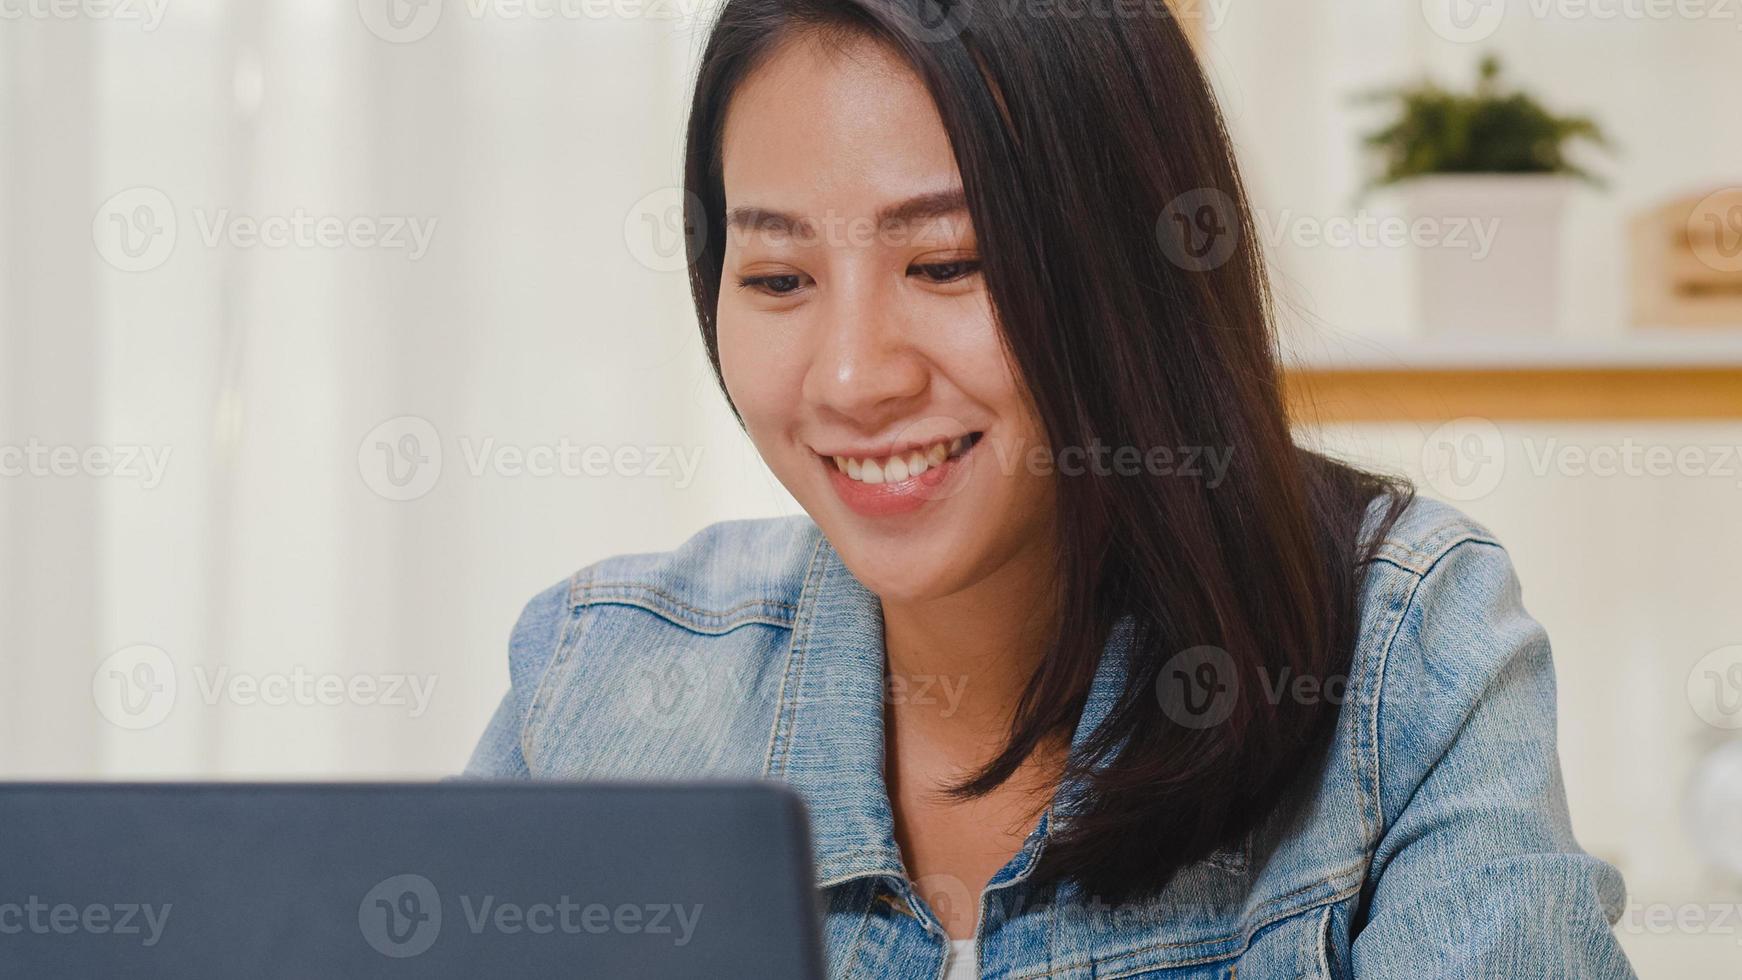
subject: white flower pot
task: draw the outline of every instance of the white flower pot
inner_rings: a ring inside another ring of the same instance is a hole
[[[1415,233],[1419,324],[1429,335],[1548,335],[1559,329],[1561,307],[1561,255],[1563,214],[1574,180],[1560,175],[1471,175],[1417,177],[1402,184]]]

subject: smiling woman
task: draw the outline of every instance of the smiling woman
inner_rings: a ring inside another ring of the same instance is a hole
[[[1451,509],[1294,445],[1281,399],[1264,268],[1221,117],[1184,35],[1162,2],[1098,4],[1070,17],[1047,5],[910,6],[902,0],[728,0],[709,34],[690,115],[686,168],[692,294],[707,349],[727,398],[760,454],[809,518],[716,525],[669,555],[626,556],[587,567],[529,603],[511,643],[513,688],[476,752],[473,774],[525,776],[761,775],[789,780],[809,802],[834,976],[1426,976],[1629,976],[1608,928],[1620,909],[1620,878],[1572,839],[1557,762],[1547,638],[1521,607],[1510,562],[1490,533]]]

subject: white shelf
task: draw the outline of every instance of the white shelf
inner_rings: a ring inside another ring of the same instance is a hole
[[[1321,334],[1311,339],[1295,338],[1292,345],[1284,344],[1284,366],[1311,371],[1377,371],[1742,368],[1742,325],[1734,327],[1638,328],[1612,338],[1546,336],[1522,338],[1470,336],[1381,340]]]

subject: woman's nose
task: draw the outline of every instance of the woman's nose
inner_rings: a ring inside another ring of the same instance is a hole
[[[819,312],[825,319],[817,328],[821,337],[805,381],[804,398],[814,406],[870,432],[910,414],[928,389],[929,365],[913,344],[898,301],[891,292],[861,278],[856,282],[839,283]]]

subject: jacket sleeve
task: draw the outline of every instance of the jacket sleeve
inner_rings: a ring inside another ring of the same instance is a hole
[[[510,688],[500,702],[472,754],[463,774],[467,778],[529,778],[532,772],[523,752],[522,735],[546,671],[570,621],[569,582],[565,580],[537,595],[524,607],[510,636],[509,649]]]
[[[1625,889],[1616,868],[1583,852],[1573,835],[1557,752],[1555,684],[1548,636],[1522,606],[1520,585],[1507,553],[1494,541],[1472,536],[1450,545],[1416,582],[1385,657],[1377,717],[1382,827],[1364,888],[1351,950],[1353,973],[1358,978],[1626,978],[1635,976],[1611,929],[1622,913]]]

